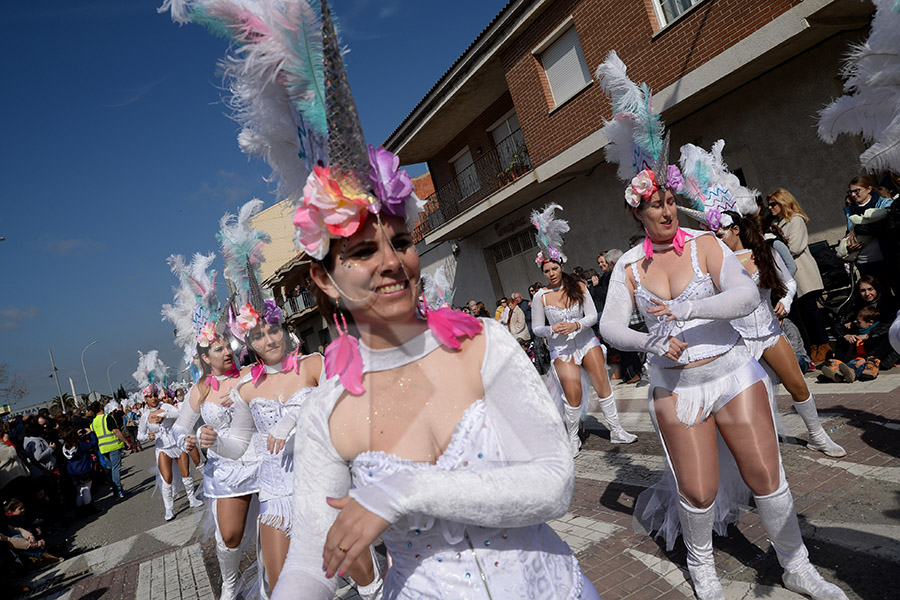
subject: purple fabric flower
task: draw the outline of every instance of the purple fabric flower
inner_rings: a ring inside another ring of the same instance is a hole
[[[678,192],[683,188],[684,180],[680,170],[677,165],[668,165],[667,172],[667,179],[666,186],[674,191]]]
[[[265,302],[264,319],[267,324],[272,325],[276,325],[280,323],[282,319],[282,311],[275,301],[271,300],[266,300]]]
[[[370,166],[369,176],[374,186],[374,190],[381,204],[381,209],[391,215],[401,217],[406,217],[405,203],[413,192],[414,188],[412,181],[405,170],[399,169],[399,157],[382,147],[376,148],[369,144],[368,150]]]
[[[706,220],[709,227],[711,231],[717,231],[721,225],[722,215],[718,209],[714,208],[707,211],[706,216]]]

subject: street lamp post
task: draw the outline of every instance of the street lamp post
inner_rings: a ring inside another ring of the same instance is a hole
[[[109,371],[112,366],[116,364],[117,364],[118,361],[114,361],[108,366],[107,371],[107,378],[111,393],[111,396],[115,396],[111,383],[110,378]]]
[[[88,377],[85,366],[84,359],[84,354],[87,349],[93,345],[97,343],[97,341],[93,341],[84,348],[81,354],[81,360],[84,374],[88,391],[89,396],[92,390]]]

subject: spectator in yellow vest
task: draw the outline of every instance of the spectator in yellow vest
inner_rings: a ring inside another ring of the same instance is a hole
[[[111,479],[115,494],[119,498],[124,498],[124,489],[122,488],[120,475],[121,471],[122,449],[126,448],[130,449],[130,445],[122,432],[121,425],[112,414],[105,414],[101,402],[93,402],[90,408],[95,415],[90,428],[97,437],[100,453],[104,454],[111,468]]]

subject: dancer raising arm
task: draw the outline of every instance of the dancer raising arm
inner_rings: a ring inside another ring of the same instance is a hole
[[[659,486],[644,491],[636,504],[635,519],[663,515],[650,524],[672,544],[680,526],[688,553],[687,564],[697,597],[703,600],[725,598],[713,561],[712,532],[718,507],[725,515],[731,511],[725,498],[717,499],[721,480],[728,476],[728,464],[718,457],[731,453],[744,482],[755,497],[758,513],[784,570],[783,582],[790,589],[821,600],[847,598],[840,589],[824,580],[809,561],[801,536],[791,493],[782,468],[763,371],[729,323],[751,313],[760,302],[757,287],[732,252],[710,233],[680,229],[674,192],[686,190],[700,202],[724,194],[739,196],[737,178],[726,171],[720,157],[723,143],[717,143],[709,154],[689,144],[682,148],[682,168],[667,164],[667,142],[658,116],[650,110],[649,90],[635,86],[625,75],[625,66],[612,51],[597,72],[604,90],[611,95],[616,118],[606,125],[608,138],[616,140],[606,156],[618,163],[620,178],[638,171],[626,188],[625,197],[632,214],[648,234],[643,244],[627,252],[615,266],[600,324],[602,336],[619,349],[649,352],[649,413],[659,436],[675,488],[667,498]],[[627,327],[635,304],[646,320],[649,333],[637,332]],[[634,143],[653,167],[634,166]],[[710,211],[705,222],[714,230],[719,215]],[[720,434],[726,447],[717,445]]]

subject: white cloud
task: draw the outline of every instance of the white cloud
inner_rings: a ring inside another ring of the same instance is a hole
[[[31,306],[26,309],[20,308],[13,305],[8,306],[0,309],[0,329],[5,330],[11,330],[20,327],[23,321],[37,317],[39,313],[37,307]]]

